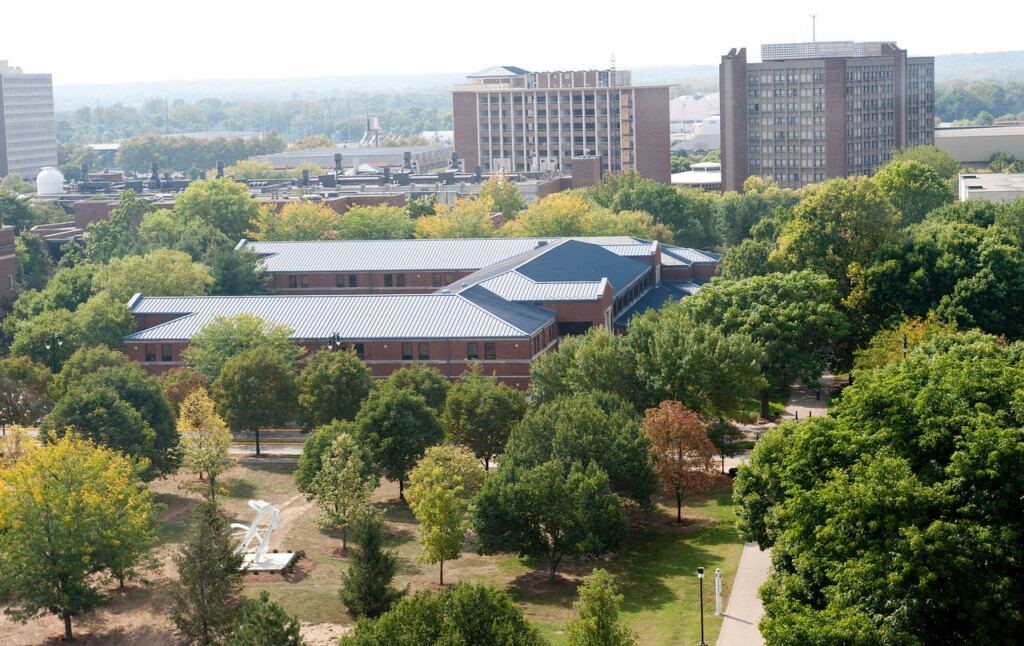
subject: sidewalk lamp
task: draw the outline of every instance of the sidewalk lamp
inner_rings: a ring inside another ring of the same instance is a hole
[[[341,339],[340,335],[336,331],[328,337],[327,342],[327,346],[328,350],[332,351],[336,351],[341,348]]]
[[[704,567],[698,567],[698,571],[700,604],[700,615],[701,635],[701,639],[698,646],[707,646],[704,637],[704,614],[703,593],[703,589]]]
[[[57,334],[46,337],[45,342],[45,348],[51,351],[51,368],[53,373],[56,374],[57,370],[57,347],[63,345],[64,341],[62,334]]]
[[[907,336],[905,333],[903,334],[902,349],[904,359],[906,359],[908,350],[908,345]]]

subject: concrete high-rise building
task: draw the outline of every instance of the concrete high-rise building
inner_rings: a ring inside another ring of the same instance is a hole
[[[517,67],[501,66],[490,68],[469,76],[466,84],[453,88],[454,146],[470,172],[479,164],[486,172],[569,171],[574,158],[599,156],[603,172],[633,169],[644,176],[665,183],[670,182],[669,86],[640,86],[631,84],[631,72],[613,69],[581,71],[532,72]]]
[[[761,63],[747,63],[746,49],[733,49],[721,59],[720,78],[723,190],[741,190],[744,180],[750,175],[773,179],[782,187],[795,188],[834,177],[871,174],[890,159],[892,149],[934,144],[934,58],[909,56],[893,42],[816,42],[761,45]]]
[[[0,178],[13,172],[27,180],[34,180],[41,168],[49,166],[57,167],[56,128],[51,74],[25,74],[20,68],[8,66],[7,61],[0,60]]]

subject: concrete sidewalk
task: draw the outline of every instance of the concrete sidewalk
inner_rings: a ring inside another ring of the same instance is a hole
[[[761,646],[765,643],[758,629],[758,623],[763,612],[763,606],[757,595],[758,588],[767,580],[770,563],[770,551],[761,551],[756,543],[745,543],[738,567],[737,573],[723,618],[722,628],[717,641],[717,646]]]
[[[756,543],[745,543],[723,619],[722,627],[716,646],[762,646],[765,642],[758,629],[758,623],[763,613],[763,605],[757,595],[758,589],[767,579],[771,563],[770,550],[761,551]],[[792,387],[786,410],[781,416],[780,421],[826,416],[833,379],[831,373],[821,376],[820,399],[815,391],[798,382]],[[746,461],[741,459],[736,462]]]

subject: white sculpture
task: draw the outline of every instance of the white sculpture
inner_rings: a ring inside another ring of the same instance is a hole
[[[291,561],[293,553],[267,553],[271,534],[280,522],[280,511],[264,500],[251,500],[247,503],[258,514],[250,526],[232,522],[231,527],[235,532],[233,536],[243,538],[234,553],[245,553],[242,569],[280,571]],[[262,530],[261,535],[261,525],[266,523]]]

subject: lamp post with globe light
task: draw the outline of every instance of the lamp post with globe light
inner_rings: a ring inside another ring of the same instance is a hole
[[[64,341],[62,334],[54,334],[45,338],[45,348],[51,351],[51,370],[55,375],[57,371],[57,347],[63,345]]]
[[[703,593],[703,589],[704,567],[698,567],[699,590],[700,602],[700,615],[701,635],[701,639],[698,646],[707,646],[704,637],[704,614]]]

